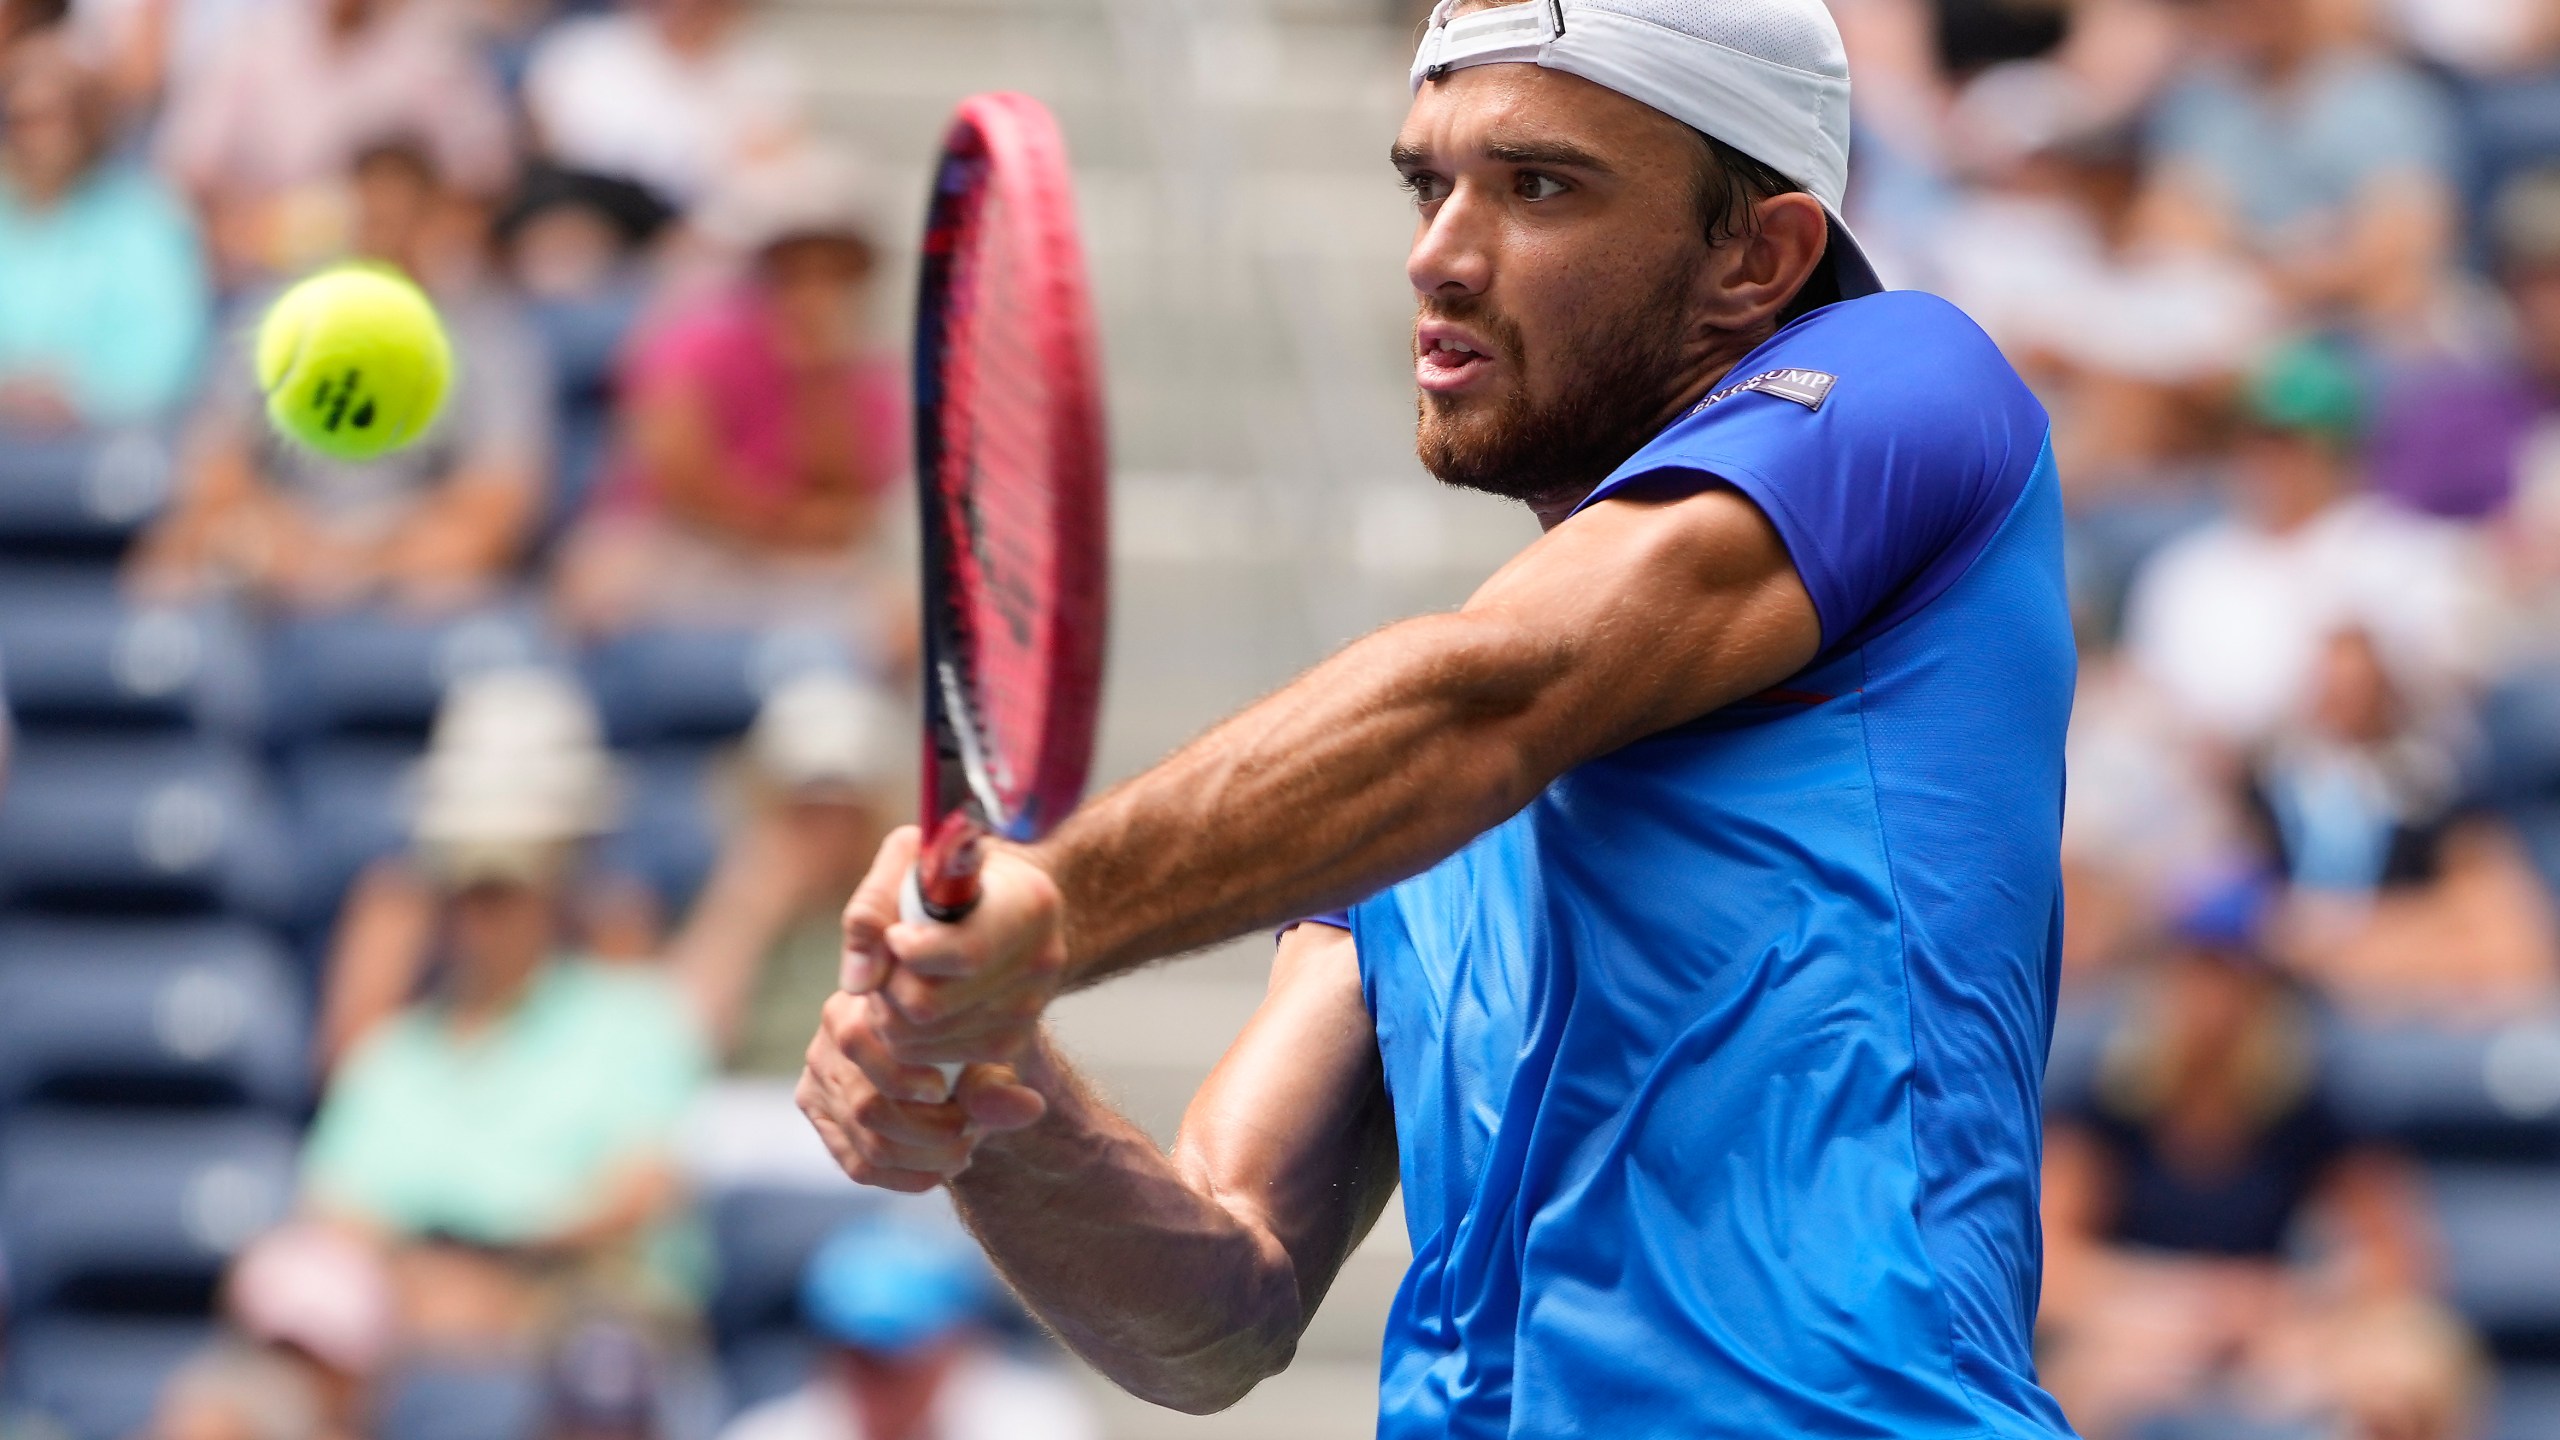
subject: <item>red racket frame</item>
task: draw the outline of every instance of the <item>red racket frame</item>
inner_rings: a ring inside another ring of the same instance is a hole
[[[976,902],[980,841],[989,832],[1020,841],[1038,839],[1074,808],[1087,778],[1097,720],[1107,613],[1107,463],[1094,324],[1064,142],[1045,106],[1025,95],[994,92],[962,102],[946,135],[924,241],[915,349],[916,467],[924,552],[925,734],[922,797],[927,844],[917,886],[925,911],[946,922],[963,916]],[[985,408],[1021,398],[988,391],[994,345],[1027,357],[1046,390],[1036,399],[1048,447],[1037,468],[1048,499],[1046,572],[1016,575],[976,501]],[[1031,633],[1010,659],[1036,669],[1037,691],[1007,691],[1010,734],[990,725],[988,650],[974,621],[1008,602],[1007,628]],[[1018,313],[992,314],[976,303],[986,257],[1011,246]]]

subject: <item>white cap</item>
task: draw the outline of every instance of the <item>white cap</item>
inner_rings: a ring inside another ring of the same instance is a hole
[[[439,710],[427,754],[417,774],[415,837],[440,857],[491,847],[510,849],[547,846],[593,835],[610,826],[617,798],[614,771],[593,706],[577,683],[551,670],[525,667],[490,670],[455,683]]]
[[[1413,90],[1450,70],[1490,63],[1531,63],[1577,75],[1669,115],[1802,186],[1824,206],[1831,220],[1829,257],[1844,299],[1885,288],[1840,216],[1849,174],[1850,83],[1844,44],[1823,0],[1528,0],[1451,16],[1458,0],[1439,0],[1412,65]]]
[[[880,230],[875,188],[852,155],[811,144],[746,164],[721,176],[698,211],[697,224],[718,242],[741,252],[757,251],[787,240],[806,238],[849,238],[869,244]]]
[[[758,769],[775,784],[790,791],[832,789],[863,791],[895,783],[912,770],[917,742],[911,712],[875,688],[846,676],[823,672],[803,675],[778,688],[764,701],[749,737],[749,751]]]

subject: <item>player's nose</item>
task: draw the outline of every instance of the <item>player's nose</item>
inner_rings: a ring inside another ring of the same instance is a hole
[[[1487,206],[1471,193],[1471,187],[1462,185],[1419,223],[1408,259],[1408,280],[1418,295],[1446,297],[1480,294],[1489,286],[1493,267],[1492,232]]]

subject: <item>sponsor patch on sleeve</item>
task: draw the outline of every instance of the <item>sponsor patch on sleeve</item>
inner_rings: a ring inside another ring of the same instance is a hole
[[[1805,369],[1787,368],[1765,372],[1711,393],[1692,410],[1693,414],[1742,392],[1756,392],[1787,400],[1818,411],[1836,384],[1838,377],[1830,373]]]

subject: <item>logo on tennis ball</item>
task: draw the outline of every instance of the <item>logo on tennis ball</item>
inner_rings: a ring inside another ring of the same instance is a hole
[[[289,289],[269,311],[257,337],[257,371],[271,421],[283,434],[312,449],[343,460],[367,460],[412,442],[433,424],[449,388],[453,363],[450,346],[434,308],[421,290],[396,272],[374,267],[347,267],[318,274]]]
[[[334,435],[344,427],[359,432],[371,429],[377,418],[378,408],[374,399],[360,390],[363,372],[352,367],[334,378],[323,377],[314,388],[310,404],[312,423]]]

